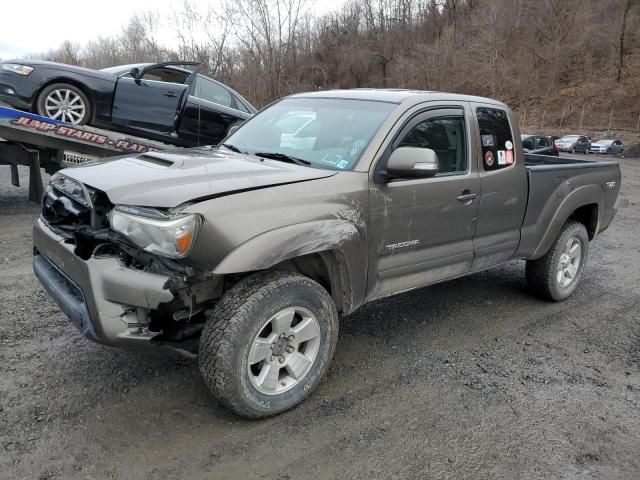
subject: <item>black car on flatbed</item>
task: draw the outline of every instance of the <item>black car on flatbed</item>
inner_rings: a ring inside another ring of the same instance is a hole
[[[0,63],[0,101],[16,108],[75,125],[90,125],[180,146],[216,145],[225,137],[232,126],[238,125],[257,111],[247,100],[227,86],[199,73],[202,64],[194,62],[172,62],[126,65],[97,70],[57,63],[33,60],[14,60]]]

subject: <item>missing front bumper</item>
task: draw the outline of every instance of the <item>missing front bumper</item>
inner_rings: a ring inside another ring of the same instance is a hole
[[[74,325],[89,339],[110,345],[137,349],[151,346],[158,348],[150,341],[159,334],[145,329],[144,320],[150,312],[174,300],[174,294],[168,289],[169,277],[124,267],[115,257],[94,257],[84,260],[74,253],[74,247],[50,229],[42,219],[38,219],[33,231],[34,253],[34,270],[39,280]]]

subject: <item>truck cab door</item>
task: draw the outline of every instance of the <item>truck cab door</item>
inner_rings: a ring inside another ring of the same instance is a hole
[[[143,70],[134,69],[130,72],[119,77],[115,87],[112,111],[112,123],[123,126],[167,134],[174,132],[178,117],[186,100],[190,86],[195,74],[179,69],[171,69],[172,65],[192,65],[193,63],[166,62],[145,67]]]
[[[473,239],[477,214],[480,184],[476,166],[470,154],[473,150],[469,134],[471,124],[463,104],[444,108],[430,109],[416,115],[408,120],[384,152],[375,169],[374,182],[370,190],[370,228],[369,232],[370,258],[368,289],[370,299],[417,287],[466,273],[470,268],[473,258]],[[430,178],[405,178],[389,179],[386,171],[386,162],[395,149],[404,146],[432,149],[438,156],[439,173]]]
[[[476,149],[479,153],[478,166],[480,181],[480,204],[474,240],[474,256],[472,271],[499,264],[512,258],[520,242],[520,229],[524,218],[528,196],[528,181],[517,123],[509,115],[506,110],[496,105],[472,104],[474,115],[476,119],[474,127],[480,140]]]

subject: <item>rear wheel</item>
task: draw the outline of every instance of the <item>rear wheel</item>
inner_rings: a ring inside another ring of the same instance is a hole
[[[74,85],[63,83],[59,83],[46,86],[39,95],[37,101],[37,108],[38,114],[46,117],[76,125],[84,125],[88,123],[92,114],[91,105],[89,100],[85,93]]]
[[[537,260],[527,261],[526,270],[527,281],[532,291],[542,298],[553,301],[562,301],[569,297],[575,290],[578,284],[587,260],[589,243],[587,231],[583,224],[570,220],[565,224],[556,240],[547,253]]]
[[[262,418],[278,414],[300,403],[317,385],[328,368],[336,347],[338,332],[338,314],[330,295],[322,286],[307,277],[287,272],[262,272],[243,279],[226,293],[215,307],[207,313],[207,321],[200,340],[199,363],[204,381],[216,398],[238,415],[248,418]]]
[[[574,147],[572,147],[570,151],[570,153],[575,154],[576,152],[576,148]]]

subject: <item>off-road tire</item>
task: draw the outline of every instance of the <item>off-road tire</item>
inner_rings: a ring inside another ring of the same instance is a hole
[[[199,356],[200,370],[205,383],[218,401],[240,416],[252,419],[264,418],[278,414],[295,406],[311,393],[318,384],[328,368],[334,354],[338,337],[338,314],[331,296],[321,285],[305,276],[283,271],[268,271],[254,274],[243,279],[226,292],[214,308],[206,312],[207,320],[200,339]],[[265,321],[281,310],[293,306],[306,308],[316,316],[320,327],[320,347],[314,362],[300,383],[280,395],[264,395],[253,387],[247,372],[247,360],[250,347]]]
[[[570,219],[562,228],[557,238],[547,253],[539,259],[527,261],[526,266],[526,279],[531,290],[538,296],[546,300],[559,302],[568,298],[575,290],[581,278],[588,256],[589,239],[586,229],[583,224]],[[561,286],[557,279],[560,258],[566,245],[571,238],[576,238],[581,243],[581,256],[577,274],[569,285],[565,287]]]
[[[50,94],[56,90],[69,90],[79,97],[81,99],[85,106],[84,114],[82,118],[76,125],[85,125],[91,121],[93,117],[93,109],[91,101],[85,93],[79,88],[74,85],[66,83],[57,83],[46,86],[38,95],[36,103],[36,112],[40,115],[50,118],[50,116],[47,112],[45,106],[45,101]]]

